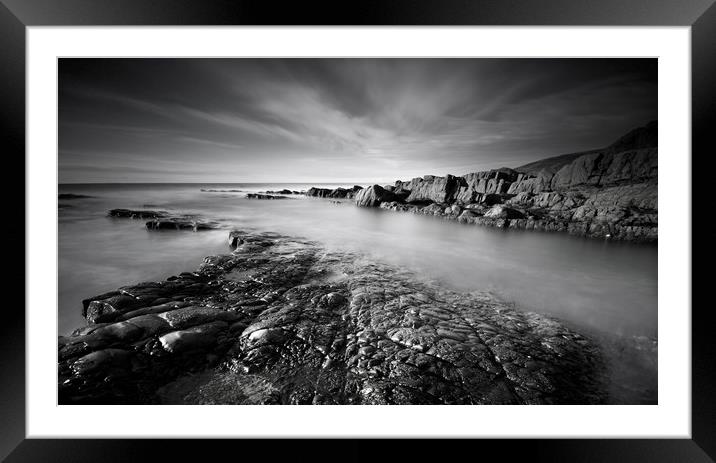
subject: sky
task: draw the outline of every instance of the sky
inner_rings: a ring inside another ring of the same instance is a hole
[[[657,119],[657,59],[495,59],[467,58],[309,59],[243,58],[221,59],[116,59],[60,58],[59,63],[59,183],[154,182],[241,183],[245,182],[346,183],[386,182],[426,175],[462,174],[502,167],[515,167],[550,156],[604,147],[630,130]]]

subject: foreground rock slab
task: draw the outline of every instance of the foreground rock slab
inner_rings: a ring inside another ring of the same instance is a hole
[[[165,403],[220,404],[597,404],[604,400],[603,360],[593,342],[552,319],[516,310],[483,292],[454,292],[435,282],[423,281],[412,273],[349,253],[329,252],[312,242],[274,234],[233,231],[229,236],[230,254],[207,257],[197,270],[170,277],[166,280],[129,286],[84,301],[84,312],[89,324],[58,340],[59,400],[61,404],[88,403],[160,404]]]

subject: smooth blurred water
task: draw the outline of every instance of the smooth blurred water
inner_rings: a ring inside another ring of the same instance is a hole
[[[205,256],[228,252],[226,230],[195,232],[149,232],[141,220],[107,218],[107,211],[112,208],[146,208],[193,214],[224,221],[227,225],[246,230],[273,231],[320,241],[328,249],[347,249],[414,270],[420,277],[436,279],[457,290],[488,290],[520,309],[552,315],[603,342],[603,350],[611,362],[615,403],[652,403],[656,401],[657,276],[657,247],[576,237],[567,234],[498,229],[448,221],[441,218],[358,207],[349,201],[338,204],[326,199],[296,196],[283,200],[246,200],[245,193],[279,189],[304,190],[311,186],[348,187],[353,185],[249,184],[106,184],[102,185],[59,185],[59,192],[89,195],[94,197],[60,201],[59,218],[59,334],[67,334],[85,323],[81,315],[81,300],[131,283],[163,279],[173,274],[195,270]],[[200,188],[244,190],[240,193],[202,192]]]
[[[184,271],[194,270],[205,256],[228,251],[225,231],[159,233],[146,231],[142,220],[115,219],[105,216],[110,208],[150,208],[198,214],[211,219],[221,219],[238,228],[276,231],[317,240],[329,248],[350,249],[412,269],[425,277],[436,278],[457,289],[491,291],[521,308],[557,316],[580,326],[623,335],[644,335],[655,339],[657,331],[657,248],[653,245],[640,245],[574,237],[567,234],[498,229],[458,223],[434,217],[355,207],[350,201],[338,205],[328,200],[299,196],[276,201],[244,199],[245,193],[223,193],[201,192],[201,188],[240,189],[246,192],[283,189],[302,190],[313,185],[254,184],[210,185],[61,185],[58,192],[90,195],[94,198],[58,201],[71,207],[59,208],[59,333],[64,334],[83,324],[80,300],[125,284],[162,278]]]

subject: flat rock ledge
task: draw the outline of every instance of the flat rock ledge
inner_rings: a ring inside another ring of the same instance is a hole
[[[287,199],[287,197],[286,196],[270,194],[258,193],[250,193],[246,195],[247,200],[248,199],[255,199],[268,200]]]
[[[141,283],[87,299],[82,303],[88,325],[58,340],[59,396],[60,404],[577,404],[603,403],[606,399],[603,361],[594,343],[546,316],[519,311],[483,292],[455,293],[436,282],[422,281],[412,273],[349,253],[328,252],[315,243],[275,234],[232,231],[229,236],[230,254],[207,257],[196,271],[169,277],[165,281]]]
[[[597,238],[618,240],[643,243],[653,243],[657,241],[658,233],[658,227],[647,226],[635,221],[631,222],[613,223],[602,221],[574,221],[568,218],[558,218],[539,211],[516,208],[500,204],[487,207],[481,205],[473,204],[466,206],[432,203],[426,206],[418,204],[406,204],[393,201],[379,203],[379,208],[387,210],[434,216],[447,220],[451,220],[463,223],[506,229],[530,230],[552,232],[565,232],[569,234],[589,238]]]
[[[144,223],[147,230],[153,231],[174,230],[187,230],[194,231],[213,230],[223,228],[219,222],[206,220],[192,215],[173,215],[165,211],[155,210],[149,210],[113,209],[108,212],[108,216],[116,218],[145,219],[152,219]]]

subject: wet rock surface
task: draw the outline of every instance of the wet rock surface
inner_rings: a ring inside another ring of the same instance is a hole
[[[189,230],[193,231],[212,230],[221,228],[217,222],[213,222],[198,220],[191,218],[169,218],[167,219],[157,219],[146,222],[145,226],[149,230]]]
[[[378,185],[374,185],[361,190],[356,194],[355,199],[357,205],[365,207],[376,207],[385,202],[394,201],[398,198],[396,194],[390,191],[389,191]]]
[[[293,194],[294,195],[304,194],[307,192],[303,191],[304,192],[286,189],[282,189],[284,190],[271,191],[271,190],[263,192],[261,192],[266,194],[285,195],[289,195]]]
[[[602,403],[605,398],[602,357],[592,341],[548,317],[519,311],[483,292],[459,293],[395,267],[350,253],[330,252],[312,242],[270,233],[230,232],[229,239],[230,254],[207,257],[195,272],[186,272],[160,281],[128,286],[83,301],[83,312],[89,324],[58,340],[59,400],[61,404],[84,403],[302,404],[501,404]]]
[[[140,210],[124,209],[113,209],[108,212],[108,216],[113,217],[121,218],[144,219],[150,218],[155,219],[166,217],[168,217],[168,213],[165,211],[154,210],[144,209]]]
[[[345,188],[339,187],[335,189],[313,187],[306,191],[304,195],[311,197],[331,198],[338,199],[342,198],[351,199],[355,198],[360,191],[364,188],[355,184],[352,188]]]
[[[118,218],[145,219],[153,219],[145,223],[146,229],[152,231],[179,230],[198,231],[219,229],[223,227],[219,222],[207,220],[193,215],[177,214],[171,214],[165,211],[148,210],[113,209],[108,212],[108,216]]]
[[[268,194],[258,193],[250,193],[245,196],[249,199],[271,200],[283,199],[287,199],[287,197],[285,196]]]

